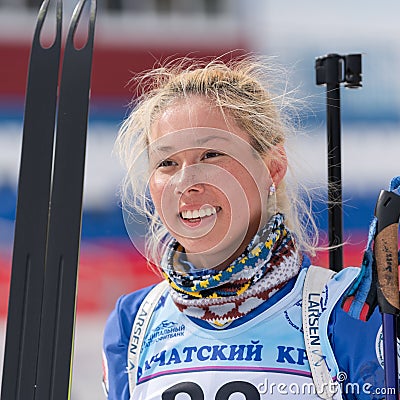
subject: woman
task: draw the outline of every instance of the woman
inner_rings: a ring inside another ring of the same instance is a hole
[[[208,63],[180,62],[147,74],[143,80],[145,90],[121,129],[117,144],[128,171],[123,192],[124,206],[138,209],[148,219],[147,258],[161,273],[166,284],[157,286],[160,294],[149,298],[150,287],[121,297],[107,323],[104,340],[105,386],[109,399],[176,399],[181,394],[192,399],[336,398],[380,398],[375,389],[383,386],[383,371],[376,347],[380,336],[380,318],[375,312],[367,323],[351,318],[341,308],[343,296],[358,274],[358,268],[347,268],[333,278],[322,269],[311,269],[307,254],[314,254],[318,237],[312,218],[297,196],[293,183],[286,185],[285,178],[288,167],[285,144],[289,128],[282,107],[285,95],[274,95],[268,77],[271,71],[259,60],[248,57],[228,64],[217,60]],[[143,173],[143,160],[148,164]],[[147,307],[153,301],[154,309]]]

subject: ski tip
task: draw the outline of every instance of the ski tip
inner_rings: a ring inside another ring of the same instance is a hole
[[[77,50],[81,50],[87,47],[92,47],[94,39],[94,31],[97,9],[97,0],[80,0],[77,4],[72,15],[68,32],[67,39],[67,45],[73,46],[73,48]],[[84,40],[83,45],[80,37],[76,38],[78,32],[78,26],[81,22],[83,11],[85,8],[89,7],[88,18],[88,24],[87,33]]]
[[[56,0],[55,11],[55,25],[56,25],[54,37],[51,41],[51,45],[45,46],[41,38],[42,34],[42,30],[45,22],[48,17],[50,6],[53,0],[44,0],[42,3],[38,14],[32,46],[33,48],[38,47],[44,50],[53,48],[56,46],[60,47],[61,43],[62,27],[62,0]]]

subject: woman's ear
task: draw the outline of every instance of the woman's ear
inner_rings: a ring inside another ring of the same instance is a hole
[[[272,150],[268,153],[266,162],[270,173],[271,178],[277,188],[281,182],[286,175],[287,169],[287,156],[283,144],[276,144]]]

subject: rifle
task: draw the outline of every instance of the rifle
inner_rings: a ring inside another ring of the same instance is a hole
[[[345,87],[352,88],[357,88],[361,87],[361,54],[340,55],[336,54],[328,54],[328,55],[317,58],[315,63],[316,77],[316,85],[326,85],[327,123],[328,171],[328,206],[329,254],[329,268],[337,272],[341,270],[343,266],[343,251],[341,246],[343,238],[342,195],[341,160],[341,130],[340,95],[340,84],[345,82]]]

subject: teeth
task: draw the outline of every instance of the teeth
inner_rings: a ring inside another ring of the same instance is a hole
[[[193,210],[192,213],[192,218],[199,218],[199,211],[197,210]]]
[[[183,219],[191,219],[202,218],[206,216],[210,216],[216,214],[216,209],[213,207],[208,207],[198,210],[192,210],[182,211],[181,215]]]

